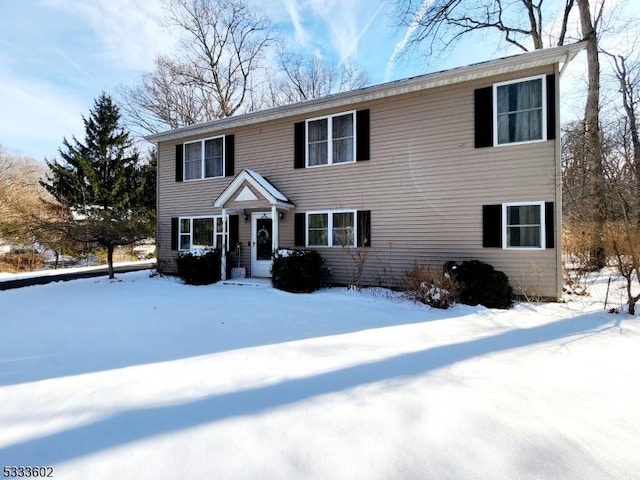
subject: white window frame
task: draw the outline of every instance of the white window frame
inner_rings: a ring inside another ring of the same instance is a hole
[[[228,246],[228,229],[224,232],[224,220],[223,223],[223,231],[219,232],[217,229],[217,224],[218,220],[223,220],[222,215],[205,215],[203,216],[184,216],[178,218],[178,250],[183,252],[190,251],[198,251],[203,249],[201,248],[193,248],[193,236],[194,232],[193,223],[195,219],[212,219],[213,223],[213,246],[208,248],[217,249],[223,245],[218,246],[218,236],[221,235],[226,236],[225,242]],[[188,234],[182,232],[182,220],[190,220],[189,242],[190,248],[186,249],[182,248],[182,235],[186,236]]]
[[[226,148],[225,135],[218,135],[220,136],[209,137],[207,138],[189,142],[185,142],[183,145],[183,181],[185,182],[198,181],[211,178],[221,178],[226,176]],[[205,177],[205,142],[211,140],[215,140],[217,139],[222,139],[222,175],[209,177]],[[199,177],[191,179],[186,179],[186,146],[191,144],[201,143],[200,173]]]
[[[493,107],[493,116],[492,120],[493,124],[493,145],[499,147],[543,142],[547,140],[547,117],[548,113],[547,108],[547,92],[546,77],[544,74],[502,82],[493,84],[493,93],[492,97]],[[511,142],[499,143],[498,140],[499,136],[498,127],[498,96],[497,92],[499,87],[513,84],[526,82],[532,80],[540,80],[542,88],[541,89],[542,94],[541,105],[542,103],[541,127],[542,135],[540,139],[530,140],[518,142]]]
[[[306,212],[305,223],[305,243],[306,247],[319,248],[329,248],[356,247],[358,239],[358,225],[357,210],[353,209],[337,209],[335,210],[322,210]],[[351,213],[353,216],[353,245],[333,245],[333,214],[338,214],[340,213]],[[311,245],[309,242],[309,215],[326,214],[328,218],[327,235],[328,245]]]
[[[305,168],[311,168],[324,167],[332,165],[336,165],[351,164],[356,162],[356,110],[351,110],[324,116],[307,119],[305,121]],[[333,163],[333,131],[332,126],[333,118],[343,116],[351,113],[352,117],[352,129],[353,137],[352,160],[350,161]],[[309,165],[309,124],[310,122],[327,119],[327,163],[318,165]]]
[[[545,215],[546,211],[544,201],[524,201],[522,202],[510,202],[502,204],[502,248],[505,250],[542,250],[546,249],[546,219]],[[507,233],[508,226],[507,223],[507,212],[509,207],[517,207],[520,206],[537,206],[540,210],[540,246],[511,246],[507,245],[508,240]]]

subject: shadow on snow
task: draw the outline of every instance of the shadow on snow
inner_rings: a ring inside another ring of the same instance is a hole
[[[105,450],[156,436],[233,418],[254,415],[307,400],[313,397],[339,392],[356,387],[396,379],[410,378],[459,362],[489,354],[578,335],[593,334],[613,327],[612,321],[605,321],[599,312],[531,328],[515,330],[491,336],[454,344],[440,346],[417,352],[404,354],[365,364],[345,368],[305,378],[290,380],[272,385],[210,396],[206,398],[177,405],[138,409],[122,412],[88,425],[72,428],[65,431],[11,445],[0,449],[0,457],[8,464],[21,465],[38,464],[53,465]]]
[[[13,312],[14,318],[0,318],[3,347],[0,351],[0,387],[9,385],[181,359],[239,349],[414,323],[469,314],[463,309],[448,311],[432,310],[405,302],[384,302],[355,294],[336,295],[331,289],[309,294],[292,294],[269,288],[215,285],[200,287],[187,286],[164,279],[151,283],[130,281],[103,284],[96,288],[87,288],[86,282],[99,283],[91,280],[81,280],[62,285],[54,284],[1,293],[0,300],[13,302],[8,311]],[[362,304],[372,303],[372,307],[362,312]],[[57,289],[42,295],[38,289]]]

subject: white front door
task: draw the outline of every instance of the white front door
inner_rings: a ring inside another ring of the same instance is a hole
[[[271,212],[252,212],[251,245],[251,252],[252,264],[251,273],[253,277],[271,277],[270,271],[272,262],[273,244],[273,225]]]

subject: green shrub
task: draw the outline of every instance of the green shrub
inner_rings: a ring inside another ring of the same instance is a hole
[[[272,283],[273,287],[285,291],[297,293],[314,291],[320,288],[321,284],[321,268],[323,260],[318,252],[309,250],[285,250],[274,253],[271,274]]]
[[[491,265],[475,260],[465,261],[458,265],[453,262],[448,262],[445,267],[455,278],[458,288],[458,300],[462,303],[470,305],[476,305],[481,304],[488,308],[500,308],[504,309],[509,308],[512,304],[512,300],[513,290],[509,282],[507,275],[500,271],[496,270]]]
[[[215,250],[206,250],[199,252],[180,252],[177,257],[177,266],[178,276],[182,279],[184,283],[194,285],[204,285],[214,283],[220,280],[221,276],[220,265],[220,252]]]

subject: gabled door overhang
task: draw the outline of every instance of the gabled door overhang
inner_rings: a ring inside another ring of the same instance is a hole
[[[228,217],[230,212],[243,212],[246,218],[247,210],[269,212],[272,224],[272,239],[271,248],[274,253],[279,247],[279,224],[280,220],[279,211],[286,211],[296,208],[294,204],[279,190],[259,173],[248,169],[243,169],[229,184],[215,200],[212,206],[222,209],[223,225],[224,232],[228,232]],[[226,253],[228,249],[225,244],[222,249],[221,266],[221,279],[226,279],[227,262]],[[254,255],[255,242],[252,241],[252,260]],[[252,229],[256,228],[256,222],[252,221]],[[252,240],[257,232],[252,231]],[[270,264],[265,266],[267,273]]]
[[[230,183],[214,202],[213,206],[219,208],[230,210],[237,210],[242,208],[242,202],[246,202],[261,201],[256,193],[260,194],[265,202],[265,205],[273,206],[279,210],[289,210],[296,207],[285,195],[266,179],[261,175],[253,170],[243,169]],[[228,205],[232,201],[234,205]]]

